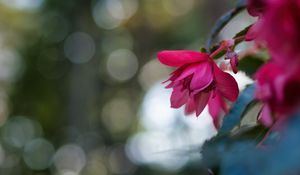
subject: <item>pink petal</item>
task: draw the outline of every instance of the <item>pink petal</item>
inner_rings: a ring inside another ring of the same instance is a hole
[[[208,62],[204,62],[204,63],[198,65],[197,69],[194,74],[191,82],[190,87],[193,90],[202,90],[209,86],[212,83],[213,79],[212,64]]]
[[[194,113],[196,109],[195,108],[195,103],[193,98],[189,98],[187,102],[185,108],[185,112],[184,110],[185,114],[185,115],[189,115],[193,113],[193,111]]]
[[[182,87],[179,86],[179,87],[174,88],[171,96],[171,107],[174,108],[178,108],[185,104],[187,101],[189,97],[189,93],[187,89],[182,90]]]
[[[185,66],[183,66],[176,69],[176,70],[171,73],[170,72],[170,76],[169,79],[163,82],[163,83],[169,81],[173,81],[181,75],[185,68]]]
[[[209,112],[212,117],[214,126],[217,128],[219,128],[220,124],[220,118],[222,111],[227,112],[227,108],[226,104],[223,99],[217,91],[215,96],[211,96],[208,102],[208,106]]]
[[[257,87],[255,93],[255,97],[260,100],[267,100],[271,98],[273,93],[270,84],[263,84],[257,83]]]
[[[197,69],[199,66],[199,64],[193,64],[191,65],[186,67],[182,72],[174,81],[179,81],[195,73]]]
[[[266,1],[264,0],[248,0],[247,3],[248,1],[247,7],[248,13],[252,16],[260,16],[263,12],[266,7]]]
[[[274,88],[275,94],[279,103],[280,100],[280,102],[284,100],[284,89],[287,83],[287,77],[283,75],[279,76],[278,75],[276,79],[274,79]]]
[[[233,77],[228,73],[224,72],[218,68],[216,64],[214,64],[214,72],[215,76],[216,86],[221,95],[231,101],[235,101],[237,99],[239,92],[238,86],[237,83]]]
[[[264,105],[259,115],[258,120],[264,125],[268,127],[270,127],[273,123],[273,119],[271,114],[271,110],[269,106],[268,105]]]
[[[251,41],[257,38],[259,34],[261,23],[261,19],[257,19],[259,20],[251,26],[245,36],[245,40],[247,41]]]
[[[198,62],[206,61],[209,59],[209,55],[208,54],[194,51],[182,50],[174,50],[172,51],[162,51],[157,54],[157,56],[160,62],[163,64],[174,67],[178,67],[182,66],[186,64]]]
[[[210,94],[211,93],[202,92],[197,94],[194,97],[195,102],[196,116],[199,116],[204,109],[208,102],[208,101]]]

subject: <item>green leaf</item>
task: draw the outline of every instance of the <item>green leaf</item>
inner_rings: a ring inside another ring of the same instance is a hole
[[[221,127],[219,131],[219,134],[224,134],[229,132],[237,125],[238,125],[243,117],[243,114],[245,114],[245,110],[247,110],[247,106],[250,105],[251,105],[251,103],[254,99],[254,95],[255,85],[253,84],[249,86],[240,94],[240,95],[235,103],[232,107],[227,115],[225,115],[222,126]]]
[[[239,61],[238,68],[238,69],[244,72],[249,76],[252,77],[255,73],[264,63],[263,59],[259,57],[256,55],[248,55],[244,57]]]
[[[231,138],[235,140],[239,140],[248,139],[254,140],[258,142],[261,141],[261,140],[266,133],[267,133],[268,129],[262,125],[255,125],[253,126],[244,126],[240,128],[233,133],[232,132]]]
[[[241,31],[236,34],[233,38],[233,39],[246,35],[246,34],[252,25],[250,25],[248,26]]]
[[[239,39],[237,38],[242,37],[246,35],[248,31],[252,26],[253,25],[250,25],[248,26],[241,31],[236,34],[233,38],[235,40],[234,47],[241,43],[244,39]]]

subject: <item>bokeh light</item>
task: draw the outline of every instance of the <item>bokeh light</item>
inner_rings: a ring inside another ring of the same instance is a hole
[[[23,158],[27,166],[34,170],[43,170],[49,168],[52,162],[52,158],[55,152],[54,146],[48,141],[47,140],[42,138],[37,138],[39,139],[35,139],[26,144],[24,149]]]
[[[125,49],[120,49],[112,52],[109,56],[107,62],[107,70],[110,76],[115,79],[119,81],[124,81],[128,80],[133,77],[136,73],[138,69],[138,61],[136,56],[132,51]]]
[[[18,77],[22,71],[21,59],[17,52],[11,49],[7,49],[9,48],[5,49],[0,49],[0,81],[7,81],[7,82],[11,81],[15,81]]]
[[[205,140],[213,136],[216,132],[212,124],[212,122],[207,109],[197,118],[195,114],[185,117],[182,110],[178,110],[170,108],[170,103],[169,98],[170,94],[170,90],[165,89],[161,83],[157,83],[150,88],[144,98],[141,109],[141,118],[140,123],[146,130],[136,134],[128,141],[126,149],[127,153],[131,160],[138,164],[149,164],[157,168],[162,168],[168,171],[177,171],[183,168],[192,157],[195,161],[200,159],[200,154],[197,156],[192,156],[199,148]]]
[[[94,7],[93,12],[93,17],[95,22],[100,28],[107,29],[113,29],[120,26],[124,20],[126,20],[130,18],[137,11],[138,5],[138,1],[136,0],[107,0],[101,1],[99,0]]]
[[[42,129],[40,125],[40,124],[25,117],[19,116],[21,117],[15,117],[10,119],[3,127],[2,137],[5,144],[6,144],[14,148],[23,148],[24,145],[33,139],[42,135]]]
[[[40,7],[41,7],[44,1],[45,0],[1,0],[0,2],[12,8],[14,8],[22,10],[36,10]]]
[[[130,101],[126,99],[118,98],[112,100],[104,106],[102,114],[102,119],[103,123],[106,127],[111,133],[121,133],[128,130],[131,126],[133,123],[133,118],[135,114],[134,113],[130,105]]]
[[[178,115],[178,110],[173,110],[175,109],[170,108],[170,103],[169,98],[171,94],[171,91],[167,89],[162,88],[162,84],[155,84],[147,93],[144,98],[144,102],[142,103],[141,114],[143,116],[141,120],[146,129],[154,130],[161,129],[170,128],[175,121],[176,123],[176,117],[174,116]]]
[[[77,33],[73,33],[67,37],[67,38],[64,45],[64,52],[66,57],[73,63],[84,63],[89,61],[94,55],[96,51],[96,47],[92,37],[89,34],[81,32],[75,32]]]
[[[143,88],[145,90],[147,90],[154,85],[157,81],[162,80],[162,79],[167,77],[170,71],[168,68],[159,63],[159,61],[155,59],[153,59],[145,64],[141,69],[138,79],[140,84]]]
[[[106,154],[105,150],[102,148],[98,148],[98,149],[91,151],[88,157],[88,161],[86,167],[83,171],[83,174],[92,175],[108,175],[109,173],[108,166],[107,168],[106,162],[106,158],[105,154]]]
[[[69,145],[65,145],[58,149],[59,150],[55,153],[53,161],[56,169],[59,172],[57,173],[66,174],[70,173],[75,174],[79,174],[86,164],[86,157],[85,153],[82,149],[82,148],[77,145],[73,144],[67,144]]]

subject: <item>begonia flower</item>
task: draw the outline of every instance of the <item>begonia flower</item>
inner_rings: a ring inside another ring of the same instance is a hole
[[[232,102],[236,100],[239,93],[238,86],[234,78],[228,73],[222,71],[208,54],[194,51],[183,50],[179,51],[163,51],[158,53],[158,58],[161,63],[169,66],[177,68],[170,76],[170,78],[166,81],[170,81],[170,84],[165,87],[168,88],[173,88],[172,94],[170,99],[172,108],[179,108],[185,104],[185,114],[190,114],[196,111],[196,116],[199,116],[207,104],[215,126],[217,129],[219,126],[222,112],[227,112],[228,110],[225,100],[226,99]]]
[[[290,70],[286,67],[281,64],[277,64],[276,62],[272,62],[266,64],[259,69],[256,75],[257,86],[256,87],[256,93],[255,95],[257,99],[264,103],[262,110],[258,119],[264,124],[268,126],[272,125],[274,121],[278,120],[278,118],[286,117],[287,115],[291,114],[300,103],[300,79],[299,74],[300,76],[300,70]]]

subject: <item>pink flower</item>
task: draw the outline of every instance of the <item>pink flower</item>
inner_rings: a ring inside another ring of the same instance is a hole
[[[248,12],[251,16],[258,17],[258,21],[251,26],[246,35],[245,38],[246,41],[251,41],[257,38],[258,32],[259,34],[261,19],[263,18],[263,14],[267,6],[266,0],[248,0],[247,8]]]
[[[300,64],[300,52],[299,48],[300,42],[300,0],[249,0],[248,9],[251,14],[258,15],[259,19],[250,29],[247,34],[246,39],[250,40],[255,39],[258,41],[266,43],[273,60],[274,59],[281,64],[290,64],[290,60],[294,64]],[[253,7],[250,5],[256,3],[260,4],[262,2],[263,5],[258,5]],[[263,6],[262,10],[258,10],[260,6]]]
[[[195,112],[198,117],[208,103],[209,111],[212,117],[215,127],[218,128],[220,123],[220,116],[222,111],[227,112],[227,106],[224,99],[234,102],[236,100],[239,93],[237,84],[234,78],[229,74],[223,71],[219,68],[208,54],[199,52],[182,50],[183,51],[163,51],[158,53],[158,58],[161,63],[169,66],[177,68],[171,75],[167,81],[171,81],[169,85],[165,88],[174,88],[171,97],[171,108],[178,108],[185,105],[185,113],[190,114]]]
[[[248,4],[247,7],[248,13],[252,16],[260,16],[263,12],[265,10],[266,4],[266,0],[248,0],[247,3]]]
[[[300,56],[300,52],[299,48],[300,44],[300,0],[268,0],[268,8],[264,14],[264,16],[260,26],[260,30],[259,38],[264,41],[265,41],[271,53],[273,58],[283,64],[287,63],[290,64],[287,60],[292,61],[296,61],[299,65]]]
[[[239,58],[238,60],[238,55],[234,50],[235,41],[232,39],[228,40],[223,40],[220,45],[219,48],[214,51],[210,56],[213,57],[223,51],[226,51],[225,60],[230,60],[230,65],[233,72],[236,73],[238,72],[238,67],[237,69]]]
[[[300,71],[299,69],[292,70],[280,64],[273,62],[263,65],[259,70],[256,75],[257,84],[256,91],[256,98],[264,103],[262,110],[258,119],[267,126],[271,126],[274,122],[280,118],[285,117],[295,110],[296,106],[300,104],[300,79],[299,75]]]

